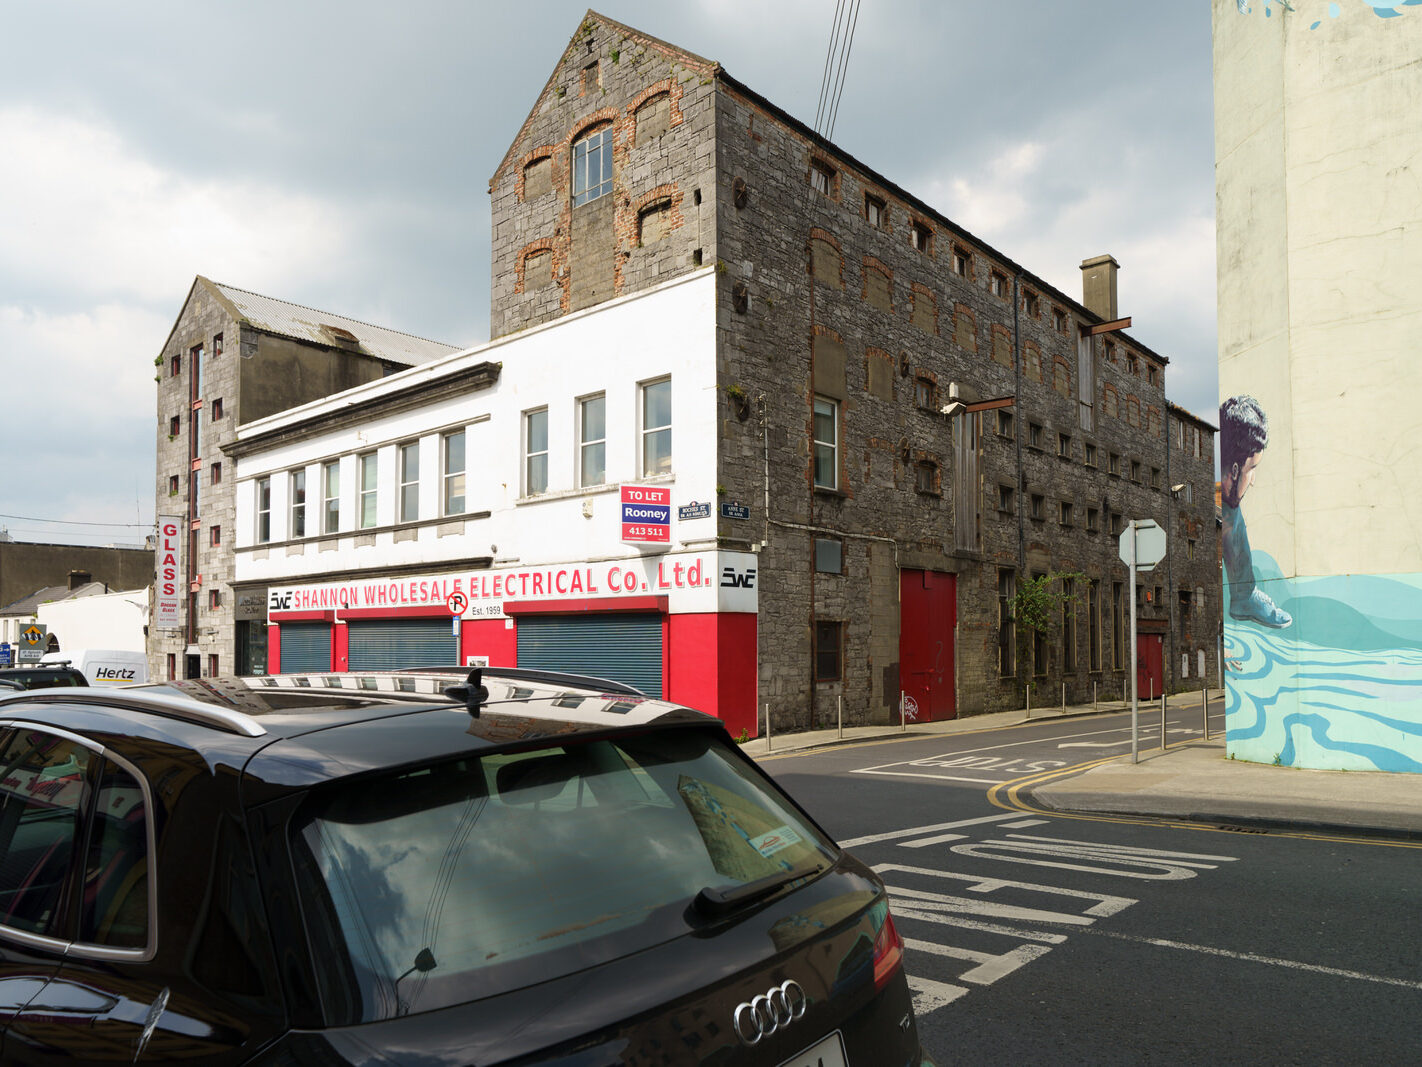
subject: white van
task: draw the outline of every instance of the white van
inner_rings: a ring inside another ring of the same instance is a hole
[[[115,686],[148,682],[147,660],[144,653],[126,650],[96,649],[79,649],[70,651],[47,653],[40,660],[41,665],[55,665],[66,664],[82,673],[92,686]]]

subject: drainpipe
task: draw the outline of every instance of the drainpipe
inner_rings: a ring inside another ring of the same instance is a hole
[[[1012,282],[1014,395],[1017,427],[1014,436],[1016,470],[1015,475],[1015,493],[1017,504],[1017,572],[1019,582],[1025,577],[1025,544],[1022,436],[1026,429],[1026,415],[1022,402],[1021,373],[1021,352],[1019,312],[1020,298],[1020,273],[1014,272]],[[1019,659],[1020,634],[1014,619],[1012,652],[1014,659],[1015,674],[1024,668]]]

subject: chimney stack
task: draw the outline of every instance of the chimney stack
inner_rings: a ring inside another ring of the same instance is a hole
[[[1105,321],[1113,321],[1119,318],[1117,299],[1117,276],[1119,264],[1110,253],[1082,261],[1081,268],[1083,275],[1083,304],[1091,311]]]

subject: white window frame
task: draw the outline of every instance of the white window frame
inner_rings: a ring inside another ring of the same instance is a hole
[[[839,466],[838,461],[840,425],[840,411],[839,402],[826,396],[816,395],[813,400],[812,437],[812,481],[814,489],[839,490]],[[831,420],[829,437],[822,436],[820,430],[820,418],[826,414]],[[822,457],[829,471],[829,481],[821,479]]]
[[[606,453],[606,393],[597,393],[578,398],[576,407],[578,444],[577,471],[579,488],[584,488],[606,484],[607,478]],[[601,436],[590,438],[588,426],[588,406],[594,403],[601,403]],[[588,456],[597,454],[600,477],[594,479],[588,478]]]
[[[288,535],[290,539],[306,538],[306,470],[302,468],[289,472],[289,504],[290,524]]]
[[[466,514],[468,510],[467,485],[467,438],[465,430],[461,429],[441,435],[441,448],[442,478],[441,507],[443,516],[456,516]],[[451,444],[456,438],[459,442],[460,458],[456,469],[450,459]],[[456,508],[451,504],[456,495],[460,505]]]
[[[639,383],[639,469],[642,477],[652,477],[672,474],[674,460],[672,379],[667,376]],[[649,421],[648,404],[651,391],[663,387],[667,389],[667,422],[654,424]],[[665,466],[654,469],[650,461],[649,444],[664,434],[667,443]]]
[[[358,510],[357,515],[357,524],[360,529],[369,529],[378,526],[379,465],[377,452],[369,452],[358,455],[359,475],[360,480],[357,487]],[[367,480],[367,472],[372,476]]]
[[[340,499],[339,495],[340,479],[340,460],[327,461],[322,466],[322,478],[323,500],[321,526],[323,534],[334,534],[340,531]]]
[[[254,484],[255,524],[256,544],[266,544],[271,542],[271,477],[257,478]]]
[[[613,127],[610,123],[589,131],[578,139],[572,146],[571,178],[573,207],[577,207],[612,192]],[[594,165],[597,169],[596,182],[590,181],[590,172]]]
[[[398,486],[397,505],[398,511],[397,522],[402,523],[416,522],[419,518],[420,452],[420,440],[403,441],[397,445]],[[411,477],[410,461],[413,456],[413,477]],[[412,498],[414,506],[409,506]]]
[[[522,418],[524,495],[531,496],[546,492],[549,484],[549,472],[548,465],[549,409],[545,406],[523,412]],[[533,428],[536,420],[542,418],[542,447],[538,449],[533,448]],[[541,482],[534,472],[534,462],[538,459],[542,460]]]

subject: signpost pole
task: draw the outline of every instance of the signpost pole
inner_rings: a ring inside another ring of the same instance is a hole
[[[1138,694],[1137,649],[1137,607],[1135,594],[1137,567],[1136,538],[1136,521],[1131,519],[1130,529],[1128,598],[1130,605],[1129,619],[1130,635],[1130,650],[1129,661],[1131,704],[1131,755],[1133,764],[1138,763],[1139,736]]]

